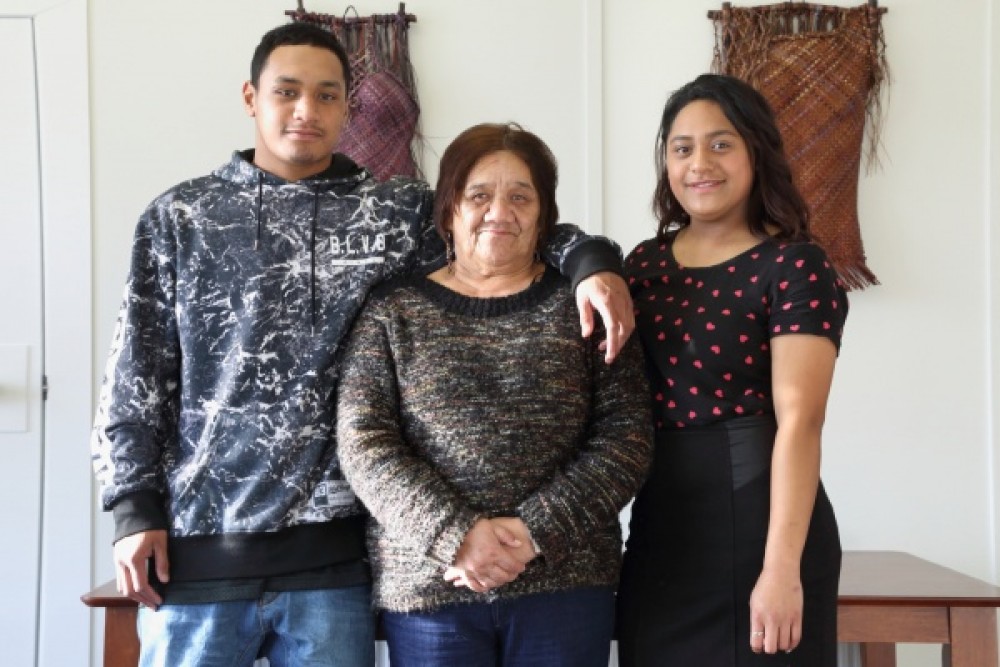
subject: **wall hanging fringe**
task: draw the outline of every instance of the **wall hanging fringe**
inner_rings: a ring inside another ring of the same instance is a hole
[[[881,17],[887,10],[873,1],[851,8],[796,2],[737,8],[726,2],[720,10],[708,12],[715,29],[714,71],[739,77],[760,89],[774,109],[797,184],[810,207],[813,233],[828,253],[847,289],[861,289],[879,282],[866,263],[857,212],[857,187],[863,152],[868,170],[878,165],[883,114],[883,93],[890,82]],[[868,136],[864,146],[866,124]]]
[[[416,22],[416,16],[405,12],[405,3],[400,3],[398,13],[360,16],[351,4],[341,16],[306,11],[300,0],[297,9],[285,12],[293,21],[311,23],[331,31],[343,44],[349,55],[353,80],[348,95],[350,114],[336,150],[345,154],[383,180],[394,175],[419,176],[419,106],[415,76],[409,53],[409,25]]]

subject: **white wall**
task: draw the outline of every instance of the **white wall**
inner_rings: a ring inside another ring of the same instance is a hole
[[[998,416],[1000,412],[1000,286],[997,282],[1000,278],[1000,232],[993,228],[1000,219],[1000,173],[1000,41],[995,37],[990,41],[989,88],[990,93],[989,108],[989,147],[990,155],[987,173],[987,191],[993,194],[989,198],[989,213],[987,233],[990,262],[988,276],[990,349],[987,358],[991,372],[989,425],[992,459],[992,487],[994,492],[991,507],[992,512],[994,579],[1000,578],[1000,505],[1000,423]],[[992,0],[990,6],[989,34],[995,36],[1000,35],[1000,0]]]
[[[1000,438],[996,430],[1000,296],[989,288],[1000,264],[1000,243],[989,222],[1000,219],[1000,202],[988,194],[1000,190],[1000,0],[898,0],[882,2],[892,79],[884,137],[883,169],[861,178],[859,209],[869,264],[883,284],[851,296],[851,311],[830,407],[825,442],[824,477],[839,516],[845,549],[903,549],[986,580],[998,581]],[[410,0],[405,7],[419,18],[410,30],[422,106],[428,176],[436,177],[435,158],[457,131],[482,120],[517,120],[549,141],[561,163],[560,205],[565,218],[614,237],[626,250],[655,231],[649,205],[653,187],[652,150],[661,105],[669,92],[710,66],[713,33],[706,13],[719,2],[639,0]],[[95,368],[101,369],[121,292],[134,219],[152,197],[179,180],[209,171],[252,140],[252,124],[242,113],[239,93],[256,40],[269,27],[284,22],[294,0],[134,2],[90,0],[91,78],[93,160]],[[110,577],[109,522],[100,516],[94,550],[97,582]],[[360,13],[396,10],[396,1],[354,1]],[[928,648],[900,652],[903,665],[930,661]],[[346,3],[306,0],[307,10],[342,12]]]

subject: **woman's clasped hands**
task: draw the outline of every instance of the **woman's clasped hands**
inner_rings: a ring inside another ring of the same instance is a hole
[[[527,564],[537,556],[527,526],[517,517],[496,517],[479,519],[466,535],[456,555],[455,562],[444,572],[444,579],[457,587],[464,586],[478,593],[484,593],[515,580],[524,570]]]

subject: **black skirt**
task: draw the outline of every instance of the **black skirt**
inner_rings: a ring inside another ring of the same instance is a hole
[[[782,666],[835,667],[837,660],[836,618],[841,549],[835,516],[823,486],[819,486],[801,563],[804,604],[801,644],[791,653],[755,654],[750,649],[750,595],[762,569],[770,506],[770,465],[776,426],[772,415],[741,418],[706,427],[658,432],[653,469],[633,506],[618,598],[617,630],[620,667],[719,667]]]

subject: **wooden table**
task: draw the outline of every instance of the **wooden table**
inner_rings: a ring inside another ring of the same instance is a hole
[[[998,666],[997,609],[1000,605],[1000,588],[906,553],[891,551],[846,551],[844,556],[839,593],[838,616],[838,641],[861,643],[862,663],[865,667],[894,667],[896,663],[895,643],[902,642],[943,644],[943,664],[952,667],[994,667]]]
[[[103,608],[105,612],[103,659],[103,667],[137,667],[139,658],[139,644],[136,627],[137,611],[137,604],[117,592],[115,580],[111,580],[97,587],[81,597],[83,603],[92,608]]]
[[[860,643],[863,667],[894,667],[896,663],[895,642],[938,643],[943,645],[943,664],[952,667],[998,667],[997,610],[1000,605],[1000,588],[906,553],[891,551],[846,551],[844,555],[838,609],[838,641]],[[137,605],[117,593],[112,580],[81,597],[89,607],[105,608],[104,667],[133,667],[137,664],[139,647],[135,626]]]

